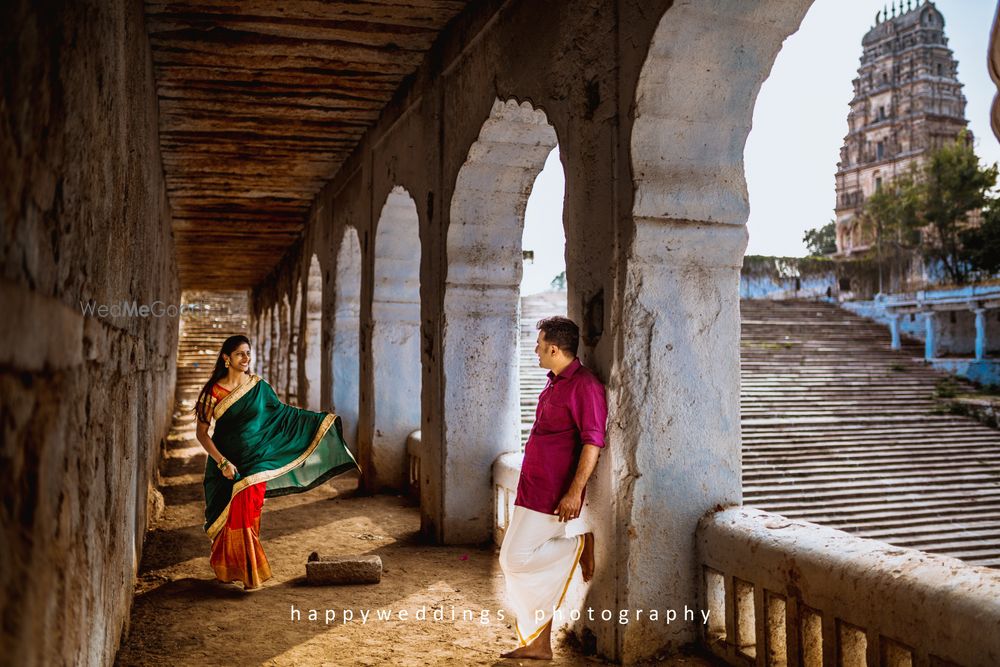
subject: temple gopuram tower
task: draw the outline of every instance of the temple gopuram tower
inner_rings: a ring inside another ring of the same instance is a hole
[[[848,256],[868,250],[874,242],[873,233],[865,231],[859,223],[862,206],[869,195],[920,160],[926,152],[954,139],[967,125],[965,114],[966,101],[957,74],[957,64],[944,33],[945,20],[933,2],[905,0],[876,14],[875,24],[862,39],[863,49],[848,116],[848,132],[842,148],[836,176],[836,240],[838,256]]]

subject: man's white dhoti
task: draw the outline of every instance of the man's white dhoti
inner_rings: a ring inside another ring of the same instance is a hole
[[[515,616],[515,628],[522,647],[534,640],[552,618],[553,610],[561,605],[583,550],[585,538],[581,535],[566,538],[566,524],[559,521],[558,515],[548,515],[516,505],[505,534],[500,553],[500,564],[505,576],[507,594],[511,609]]]

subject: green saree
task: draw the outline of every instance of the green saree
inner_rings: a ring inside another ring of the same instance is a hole
[[[234,480],[226,479],[210,457],[206,464],[204,483],[206,503],[206,518],[205,529],[210,539],[214,539],[225,526],[233,497],[248,486],[266,481],[265,498],[307,491],[337,475],[358,467],[342,436],[341,420],[336,415],[305,410],[282,403],[268,383],[255,374],[249,380],[219,401],[214,407],[215,429],[211,438],[221,453],[236,466],[240,476]]]

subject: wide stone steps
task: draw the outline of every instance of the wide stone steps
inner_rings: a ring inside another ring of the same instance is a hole
[[[905,338],[902,351],[889,350],[889,330],[827,303],[800,301],[742,301],[741,381],[744,503],[792,517],[833,526],[858,535],[961,558],[979,565],[1000,567],[1000,433],[965,417],[945,414],[935,395],[943,383],[960,392],[973,389],[966,383],[940,374],[921,362],[923,345]]]
[[[522,448],[527,439],[534,422],[538,396],[548,382],[547,370],[538,367],[538,363],[534,350],[538,333],[536,323],[541,319],[549,316],[566,314],[566,292],[549,292],[523,297],[521,301],[519,368],[520,378],[521,440]]]
[[[196,310],[188,309],[181,315],[177,362],[177,396],[185,408],[192,407],[204,383],[208,380],[222,343],[227,337],[237,334],[248,334],[247,292],[237,291],[214,292],[210,291],[185,291],[182,295],[182,304],[187,306],[198,305]]]

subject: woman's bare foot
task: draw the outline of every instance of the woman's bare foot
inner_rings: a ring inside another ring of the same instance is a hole
[[[595,567],[594,544],[594,537],[593,533],[586,533],[584,536],[584,545],[580,560],[580,565],[584,582],[588,582],[592,579]]]

